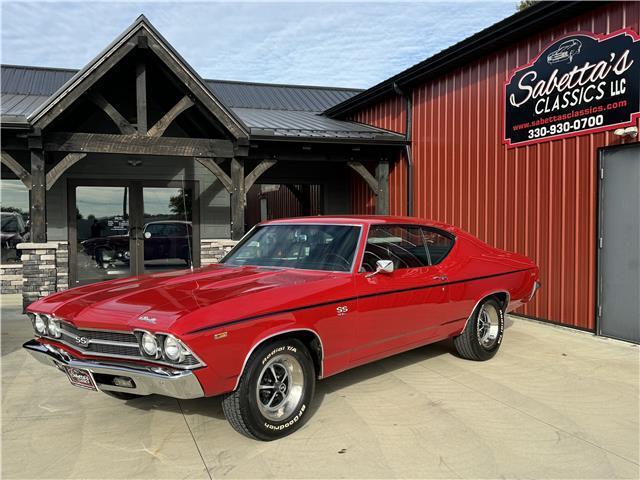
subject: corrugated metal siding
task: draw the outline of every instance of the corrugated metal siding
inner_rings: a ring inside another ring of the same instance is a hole
[[[357,113],[348,119],[403,134],[406,130],[406,105],[402,97],[394,96]],[[392,163],[389,177],[390,187],[390,215],[406,215],[406,160],[402,157]],[[367,185],[357,173],[351,171],[351,179],[350,183],[352,212],[364,214],[375,214],[375,197]]]
[[[522,253],[535,260],[540,267],[543,286],[533,302],[522,310],[523,314],[590,330],[595,329],[597,170],[597,148],[620,143],[609,131],[516,148],[502,146],[502,86],[510,71],[515,67],[526,63],[555,38],[577,30],[607,33],[627,27],[640,33],[640,3],[610,3],[573,20],[513,44],[511,48],[502,50],[414,89],[413,134],[415,215],[455,224],[497,247]],[[383,113],[387,103],[362,113],[357,118],[377,125],[391,116]],[[399,202],[406,197],[406,184],[391,184],[392,198]],[[352,205],[356,213],[370,213],[357,195]]]
[[[289,188],[284,185],[280,185],[278,190],[264,193],[261,193],[261,185],[255,183],[247,193],[246,220],[248,226],[251,227],[260,222],[260,198],[267,198],[267,219],[272,220],[282,218],[303,216],[304,214],[301,204]],[[309,189],[310,210],[309,215],[320,215],[323,213],[322,190],[322,185],[308,185]],[[299,190],[303,188],[302,184],[293,186]]]
[[[272,220],[282,218],[302,216],[303,213],[301,204],[289,189],[282,184],[278,191],[265,193],[264,195],[267,199],[267,208],[268,220]],[[309,185],[310,205],[310,216],[322,214],[321,185]],[[301,189],[303,185],[295,185],[296,188]]]

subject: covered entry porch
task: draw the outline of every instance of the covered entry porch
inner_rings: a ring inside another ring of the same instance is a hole
[[[164,267],[191,268],[216,261],[240,239],[255,220],[247,218],[247,194],[254,185],[316,185],[322,190],[321,214],[349,214],[349,174],[358,172],[376,195],[376,213],[388,213],[388,174],[406,140],[400,135],[363,125],[326,118],[310,107],[320,99],[334,102],[353,92],[291,86],[276,86],[203,80],[142,16],[80,72],[56,72],[64,79],[34,110],[10,119],[3,111],[2,177],[19,179],[29,193],[29,239],[18,246],[23,267],[23,293],[25,304],[56,290],[120,275],[140,274]],[[296,96],[304,99],[296,104],[284,104]],[[98,274],[85,275],[90,270],[102,269]],[[163,207],[151,206],[161,198]]]

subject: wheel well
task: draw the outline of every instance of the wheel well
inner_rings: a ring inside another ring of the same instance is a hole
[[[323,359],[323,350],[320,338],[315,332],[308,330],[295,330],[269,337],[261,341],[254,349],[254,350],[264,343],[278,340],[286,338],[294,338],[300,340],[307,348],[312,358],[317,376],[318,378],[322,377],[323,371],[322,367]]]
[[[485,297],[488,298],[495,298],[499,303],[502,308],[504,313],[506,313],[506,310],[508,306],[508,302],[509,296],[507,292],[497,292]]]

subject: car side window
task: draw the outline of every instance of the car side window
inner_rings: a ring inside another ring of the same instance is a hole
[[[429,258],[430,265],[435,265],[443,261],[449,253],[454,244],[454,240],[450,236],[431,229],[423,228],[422,230]]]
[[[362,264],[362,270],[368,272],[376,271],[376,261],[381,260],[389,260],[393,261],[395,269],[417,268],[429,265],[428,254],[424,244],[424,239],[420,227],[392,225],[374,225],[370,227]]]

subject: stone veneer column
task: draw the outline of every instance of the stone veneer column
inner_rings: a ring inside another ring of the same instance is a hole
[[[22,281],[23,283],[22,266],[21,262],[16,264],[4,264],[0,265],[0,273],[1,283],[0,292],[3,294],[18,294],[22,292]]]
[[[17,248],[21,250],[22,270],[22,285],[23,305],[24,309],[31,303],[45,296],[60,290],[67,289],[69,285],[68,278],[68,245],[64,242],[48,242],[46,243],[24,243],[18,244]]]
[[[235,240],[225,239],[201,239],[200,243],[201,245],[201,265],[205,266],[213,263],[217,263],[239,242]]]

